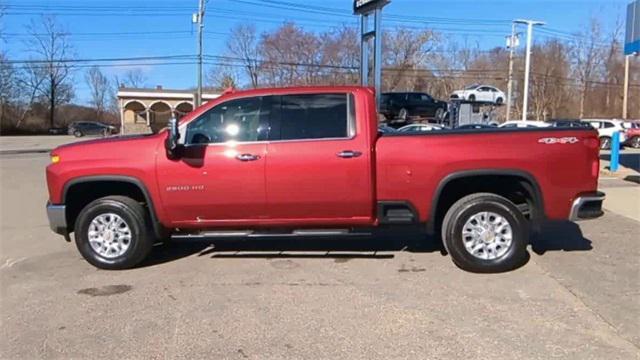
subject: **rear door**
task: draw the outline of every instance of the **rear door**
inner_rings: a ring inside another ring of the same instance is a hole
[[[346,93],[317,93],[308,94],[283,95],[274,98],[272,111],[270,137],[267,150],[269,154],[266,169],[267,213],[270,219],[287,220],[288,224],[320,225],[343,224],[369,224],[373,219],[373,198],[371,165],[372,159],[366,130],[357,128],[354,95]]]
[[[428,117],[434,116],[434,112],[432,99],[428,95],[424,94],[416,93],[409,94],[410,103],[414,111],[413,115],[426,116],[430,116]]]
[[[494,93],[492,93],[490,88],[485,86],[478,88],[479,98],[478,96],[477,100],[482,101],[493,102],[494,100]]]

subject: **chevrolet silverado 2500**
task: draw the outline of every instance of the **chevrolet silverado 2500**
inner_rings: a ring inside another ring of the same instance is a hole
[[[46,169],[49,198],[47,210],[51,228],[68,239],[73,232],[78,250],[89,263],[108,270],[133,267],[147,256],[156,240],[188,238],[283,236],[340,236],[367,233],[382,225],[419,225],[428,233],[440,235],[455,264],[468,271],[493,272],[509,270],[520,265],[526,257],[529,231],[545,219],[579,220],[601,216],[604,194],[597,191],[599,168],[597,131],[575,128],[444,130],[435,132],[379,134],[374,92],[365,87],[305,87],[228,92],[193,111],[178,122],[172,119],[169,128],[153,135],[117,137],[86,141],[58,147],[51,154],[52,162]]]

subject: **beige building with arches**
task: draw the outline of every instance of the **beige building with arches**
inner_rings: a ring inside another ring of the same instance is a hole
[[[154,89],[147,89],[119,87],[117,94],[120,110],[121,132],[123,134],[157,132],[166,126],[169,119],[173,116],[180,118],[194,109],[195,97],[195,92],[190,90],[185,90],[163,89],[160,85]],[[203,93],[203,103],[216,98],[221,94],[213,93]]]

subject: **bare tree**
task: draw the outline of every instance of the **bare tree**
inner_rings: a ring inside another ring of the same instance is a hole
[[[69,41],[69,33],[63,30],[53,16],[42,16],[40,25],[34,21],[27,27],[31,37],[26,43],[36,58],[27,69],[28,77],[37,77],[31,81],[31,88],[36,90],[47,102],[49,109],[49,126],[54,128],[55,120],[55,114],[57,106],[67,103],[73,98],[73,86],[71,81],[73,69],[72,61],[73,57],[73,49]]]
[[[360,51],[359,36],[356,28],[344,26],[343,27],[331,30],[319,35],[319,39],[321,46],[319,50],[321,57],[320,62],[326,66],[325,84],[333,85],[354,84],[358,82],[359,76]]]
[[[91,98],[91,103],[95,109],[97,119],[100,119],[108,106],[110,87],[109,80],[102,72],[98,66],[92,66],[85,74],[85,79],[90,90]]]
[[[138,68],[134,68],[127,71],[124,75],[124,79],[123,81],[126,86],[134,88],[143,88],[146,86],[148,79],[142,70]]]
[[[11,102],[15,101],[18,96],[17,81],[15,68],[13,66],[8,60],[4,53],[0,53],[0,122],[4,124],[6,122],[5,113],[7,107]]]
[[[533,61],[531,84],[531,98],[534,112],[537,120],[546,120],[550,117],[557,117],[562,109],[567,103],[569,99],[569,94],[565,85],[570,74],[570,64],[567,55],[568,51],[566,46],[558,40],[552,40],[532,47]]]
[[[267,84],[272,86],[293,85],[309,85],[323,83],[326,70],[321,63],[320,42],[317,36],[312,32],[307,31],[293,23],[285,23],[273,32],[263,34],[260,43],[259,49],[263,61],[260,68]]]
[[[421,72],[417,70],[426,66],[429,53],[433,50],[436,44],[436,37],[434,32],[430,30],[424,30],[418,31],[402,28],[396,28],[394,31],[385,33],[383,40],[383,65],[389,69],[385,74],[385,88],[393,90],[415,90],[419,87],[422,77],[420,74],[425,75],[424,71]]]
[[[231,66],[226,66],[223,65],[219,66],[215,66],[210,69],[207,75],[207,82],[208,86],[217,90],[222,90],[230,88],[236,88],[238,84],[238,75]]]
[[[597,75],[601,68],[606,51],[601,44],[604,42],[601,30],[601,25],[597,19],[592,18],[587,28],[583,31],[575,35],[576,39],[572,47],[572,59],[575,65],[575,73],[581,85],[580,94],[579,117],[583,118],[585,114],[585,102],[591,83]]]
[[[257,41],[256,30],[255,25],[239,25],[233,29],[227,43],[228,54],[235,60],[239,61],[246,74],[250,80],[250,83],[253,88],[257,87],[259,83],[259,73],[260,69],[259,52]]]

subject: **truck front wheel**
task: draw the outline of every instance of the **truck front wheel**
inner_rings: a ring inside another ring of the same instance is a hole
[[[149,253],[153,244],[152,233],[149,228],[146,211],[142,205],[129,197],[121,196],[109,196],[95,200],[84,207],[76,219],[74,231],[76,246],[86,261],[101,269],[124,269],[133,267],[142,261]]]
[[[442,240],[447,251],[456,265],[462,269],[473,272],[490,273],[507,271],[521,266],[526,260],[526,247],[528,243],[528,228],[526,220],[515,204],[503,197],[490,193],[478,193],[463,197],[452,205],[445,215],[442,226]]]

